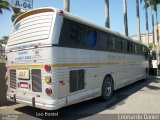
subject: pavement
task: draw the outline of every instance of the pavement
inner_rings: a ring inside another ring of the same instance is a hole
[[[114,120],[121,119],[121,120],[125,119],[127,120],[135,118],[135,119],[156,120],[160,120],[160,80],[154,77],[150,77],[147,81],[139,81],[130,85],[115,91],[114,95],[111,100],[107,101],[103,101],[102,102],[100,98],[97,98],[79,103],[77,104],[62,108],[58,110],[54,111],[48,111],[30,107],[31,106],[27,106],[20,104],[14,104],[7,106],[0,107],[0,118],[4,119],[9,117],[9,118],[13,117],[20,120],[23,119],[28,120],[53,119],[60,119],[67,120],[65,119],[73,120],[77,119],[90,120]]]

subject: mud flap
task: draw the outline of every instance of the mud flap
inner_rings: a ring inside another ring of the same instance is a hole
[[[35,107],[35,97],[33,97],[32,100],[32,106]]]
[[[13,96],[13,100],[16,104],[16,94],[14,94]]]

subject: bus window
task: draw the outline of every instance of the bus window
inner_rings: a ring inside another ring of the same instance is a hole
[[[138,54],[138,44],[135,44],[135,53]]]
[[[122,42],[121,38],[117,37],[116,42],[116,51],[121,52],[122,50]]]
[[[78,38],[76,42],[76,44],[78,47],[82,47],[82,48],[86,47],[91,48],[92,46],[92,48],[96,46],[97,36],[97,32],[93,30],[90,28],[84,27],[86,26],[81,25],[81,27],[79,29],[79,33]]]
[[[115,42],[116,38],[114,36],[110,35],[109,38],[109,47],[108,45],[109,49],[110,50],[115,50]]]
[[[77,33],[78,26],[77,28],[76,24],[71,23],[69,20],[65,19],[64,20],[62,27],[61,33],[60,36],[59,45],[66,47],[74,47],[75,46],[76,38],[77,40],[77,35],[78,31]]]
[[[105,32],[100,32],[99,38],[98,47],[100,50],[106,50],[108,47],[108,34],[104,33]]]
[[[124,38],[122,41],[122,52],[127,52],[127,42]]]
[[[135,43],[133,41],[131,45],[132,45],[132,54],[135,54]]]
[[[71,42],[72,41],[73,41],[75,45],[76,40],[78,39],[78,35],[79,25],[75,23],[71,23],[70,26],[70,30],[69,28],[70,33],[69,37]]]
[[[137,54],[141,54],[142,52],[142,50],[141,45],[136,44],[136,52]]]
[[[127,41],[127,52],[130,53],[131,53],[131,42],[129,41]]]
[[[86,45],[88,46],[95,47],[97,38],[97,33],[95,31],[89,30],[86,32]]]

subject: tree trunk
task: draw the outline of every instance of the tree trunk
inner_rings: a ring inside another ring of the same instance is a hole
[[[123,0],[124,14],[124,23],[125,35],[128,36],[128,26],[127,13],[127,7],[126,0]]]
[[[109,10],[109,0],[105,0],[105,26],[108,28],[110,28],[110,23]]]
[[[146,28],[147,40],[147,45],[149,48],[149,32],[148,19],[148,13],[147,8],[145,8],[145,12],[146,24]],[[147,2],[146,0],[145,0],[144,0],[145,6]]]
[[[157,43],[157,50],[156,48],[157,52],[157,56],[156,54],[157,58],[157,64],[158,66],[157,67],[158,69],[159,64],[159,35],[158,22],[158,13],[156,9],[156,29]],[[159,71],[160,70],[157,69],[157,75]]]
[[[64,10],[70,12],[70,0],[64,0]]]
[[[136,6],[137,18],[137,28],[138,36],[141,43],[143,41],[141,41],[140,28],[140,21],[139,8],[139,0],[136,0]]]
[[[154,7],[153,9],[154,6],[152,4],[151,9],[152,13],[151,11],[152,15],[152,32],[153,44],[153,50],[155,50],[155,44],[154,31]]]

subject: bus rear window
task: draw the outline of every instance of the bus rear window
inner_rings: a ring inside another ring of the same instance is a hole
[[[49,39],[50,29],[52,25],[53,17],[53,12],[49,11],[46,10],[48,9],[41,9],[39,10],[34,10],[26,13],[22,15],[17,19],[15,23],[16,23],[13,29],[9,39],[8,44],[10,46],[19,44],[24,43],[35,41]]]

